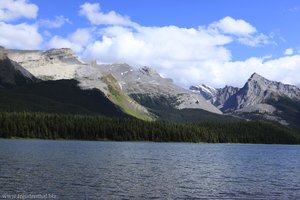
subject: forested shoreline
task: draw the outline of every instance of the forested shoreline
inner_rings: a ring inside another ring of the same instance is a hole
[[[136,141],[174,142],[187,142],[228,143],[255,143],[278,144],[300,144],[300,134],[281,125],[266,121],[254,121],[248,122],[244,121],[232,122],[233,121],[190,123],[177,123],[162,121],[149,122],[135,119],[119,118],[112,118],[95,115],[70,115],[42,113],[24,112],[0,112],[0,138],[11,138],[15,137],[22,138],[57,139],[92,140]]]

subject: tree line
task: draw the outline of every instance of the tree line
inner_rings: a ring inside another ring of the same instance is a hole
[[[269,143],[292,144],[300,144],[300,136],[299,132],[294,131],[284,126],[267,121],[252,121],[248,122],[244,121],[223,121],[191,123],[178,123],[163,121],[156,121],[150,122],[134,119],[106,117],[97,115],[73,115],[55,114],[32,112],[0,112],[0,137],[5,138],[14,138],[12,137],[25,138],[59,139],[94,140],[136,141],[174,142],[187,142],[230,143]]]

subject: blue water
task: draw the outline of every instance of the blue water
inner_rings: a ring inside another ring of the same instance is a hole
[[[209,144],[163,143],[125,142],[103,142],[69,141],[23,140],[0,140],[0,198],[13,198],[17,195],[28,198],[33,197],[27,195],[47,195],[53,199],[187,199],[192,198],[215,199],[300,199],[300,146],[279,145]]]

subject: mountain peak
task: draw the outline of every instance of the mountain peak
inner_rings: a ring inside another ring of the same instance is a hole
[[[266,79],[264,77],[255,72],[251,75],[250,79],[257,80]]]

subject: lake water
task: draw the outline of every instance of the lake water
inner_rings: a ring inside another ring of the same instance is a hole
[[[74,199],[188,199],[192,198],[209,199],[300,199],[300,146],[278,145],[210,144],[162,143],[122,142],[55,141],[36,140],[0,140],[0,198],[23,198]]]

